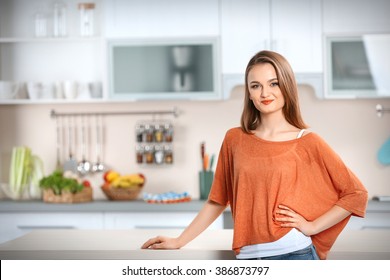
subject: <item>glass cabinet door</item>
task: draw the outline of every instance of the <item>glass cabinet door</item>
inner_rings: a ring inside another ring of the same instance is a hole
[[[325,73],[326,91],[325,96],[329,98],[368,98],[390,96],[390,86],[388,77],[390,76],[390,56],[388,51],[390,48],[390,35],[362,35],[364,36],[340,37],[328,37],[326,43],[326,69]]]
[[[160,41],[137,41],[124,39],[122,40],[114,40],[108,42],[109,55],[109,86],[111,99],[139,100],[146,99],[215,99],[220,98],[218,57],[216,40],[188,40],[172,41],[168,40]]]

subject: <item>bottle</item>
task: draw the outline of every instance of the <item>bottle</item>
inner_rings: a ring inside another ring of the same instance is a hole
[[[137,145],[136,148],[136,160],[138,164],[142,164],[143,162],[144,150],[144,146],[142,145]]]
[[[53,25],[54,23],[53,29],[53,33],[54,37],[63,37],[67,35],[66,20],[66,5],[62,2],[56,2],[55,4],[54,2],[53,21]]]
[[[46,37],[47,35],[47,17],[45,13],[40,11],[38,11],[35,15],[35,36],[38,37]]]
[[[80,14],[80,35],[84,37],[93,36],[94,34],[94,16],[95,4],[93,3],[80,3],[79,2],[78,7]]]

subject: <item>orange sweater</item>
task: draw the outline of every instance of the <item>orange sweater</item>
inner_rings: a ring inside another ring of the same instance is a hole
[[[358,179],[345,165],[337,154],[316,134],[312,132],[300,138],[287,141],[277,142],[263,140],[254,135],[245,133],[239,128],[233,128],[227,132],[221,148],[209,200],[222,205],[230,205],[234,222],[234,232],[232,248],[238,254],[242,246],[275,241],[285,235],[292,228],[282,228],[279,222],[275,221],[276,210],[279,204],[286,205],[310,221],[315,219],[323,214],[336,204],[349,211],[354,215],[364,217],[367,203],[367,191]],[[350,216],[339,223],[328,229],[311,237],[320,258],[325,259],[337,237],[346,225]]]

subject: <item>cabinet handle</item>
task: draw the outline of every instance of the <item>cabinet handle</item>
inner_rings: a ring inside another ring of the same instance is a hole
[[[73,226],[63,226],[59,225],[61,226],[17,226],[18,229],[23,230],[29,230],[46,229],[75,229],[75,227]]]

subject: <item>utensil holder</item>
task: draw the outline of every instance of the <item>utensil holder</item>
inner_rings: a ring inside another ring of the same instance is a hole
[[[214,172],[212,171],[206,171],[204,170],[199,172],[199,180],[200,194],[200,198],[201,200],[205,200],[208,199],[209,193],[213,182],[214,176]]]

